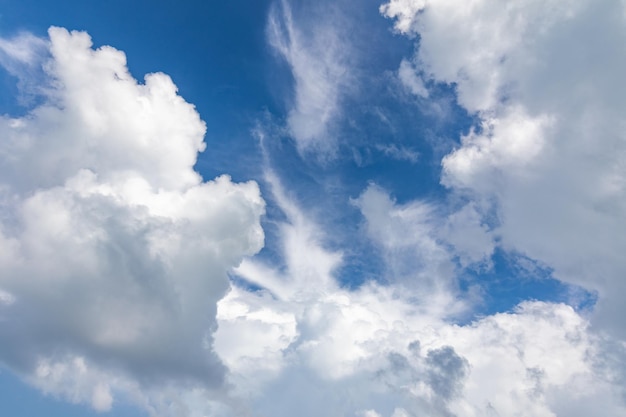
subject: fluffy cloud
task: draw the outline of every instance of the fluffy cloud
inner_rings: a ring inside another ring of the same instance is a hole
[[[623,44],[626,34],[623,1],[594,2],[582,0],[540,2],[531,0],[509,1],[495,7],[488,1],[424,1],[394,0],[381,7],[382,14],[395,19],[396,30],[409,36],[419,36],[417,53],[412,59],[417,71],[432,81],[454,85],[458,95],[458,102],[479,121],[471,132],[461,138],[461,146],[444,158],[442,182],[453,190],[475,201],[485,219],[495,212],[497,219],[490,222],[503,248],[516,251],[553,268],[555,277],[599,293],[593,320],[623,338],[626,334],[623,324],[626,264],[622,255],[626,249],[624,210],[626,206],[626,148],[624,138],[626,102],[619,88],[626,66]]]
[[[262,289],[249,292],[246,286],[235,287],[219,303],[215,350],[229,367],[228,378],[235,388],[232,394],[250,415],[357,416],[401,417],[422,415],[437,416],[552,416],[559,415],[584,416],[595,406],[613,416],[626,412],[619,389],[619,378],[611,376],[606,356],[607,342],[590,331],[588,321],[567,305],[538,302],[523,302],[513,311],[485,317],[464,325],[453,324],[448,319],[455,293],[450,272],[437,263],[450,264],[450,256],[435,237],[437,223],[432,221],[431,208],[423,203],[396,205],[381,188],[370,186],[355,203],[362,211],[369,231],[388,254],[387,262],[393,266],[395,254],[400,253],[402,264],[411,258],[401,253],[409,250],[417,260],[399,274],[399,280],[382,283],[367,283],[355,291],[338,287],[333,274],[342,254],[323,249],[324,232],[286,196],[276,178],[269,176],[278,202],[285,212],[286,220],[281,226],[285,265],[279,268],[258,260],[246,260],[237,271],[240,277]],[[464,207],[455,217],[476,218],[474,207]],[[623,348],[612,348],[614,353],[623,354]],[[408,278],[416,281],[413,286],[405,285]],[[420,262],[419,255],[434,262]],[[572,406],[572,394],[576,397],[576,406]],[[309,264],[308,253],[316,260]],[[432,290],[423,292],[421,285]]]
[[[227,272],[262,247],[264,236],[259,222],[265,206],[255,182],[236,184],[226,175],[205,183],[193,169],[198,152],[203,151],[205,127],[193,106],[182,100],[168,75],[148,74],[140,84],[129,74],[124,53],[107,46],[94,50],[88,34],[51,27],[48,41],[22,38],[0,42],[4,59],[27,65],[43,65],[46,80],[29,79],[41,101],[23,117],[0,117],[0,301],[0,362],[48,392],[64,395],[71,400],[91,403],[98,411],[110,408],[117,392],[143,399],[148,409],[154,401],[140,392],[155,393],[155,387],[171,384],[202,389],[221,387],[225,368],[212,350],[212,333],[216,326],[216,303],[229,289]],[[13,53],[12,45],[43,45],[48,52],[40,57],[38,49]]]

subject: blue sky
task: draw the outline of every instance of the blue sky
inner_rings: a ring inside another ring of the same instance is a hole
[[[392,417],[421,416],[626,416],[626,330],[624,326],[626,198],[626,149],[623,130],[626,101],[619,89],[625,64],[626,10],[620,1],[563,0],[490,2],[449,0],[333,1],[125,2],[5,0],[0,3],[0,312],[0,407],[10,416],[318,416]]]

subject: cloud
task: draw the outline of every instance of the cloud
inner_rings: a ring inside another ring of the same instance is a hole
[[[623,352],[592,332],[586,319],[568,305],[533,301],[523,302],[512,311],[484,317],[464,325],[451,323],[448,318],[456,290],[446,269],[437,266],[438,252],[444,265],[451,261],[451,256],[435,237],[439,223],[432,221],[432,207],[420,201],[398,206],[381,188],[370,186],[355,203],[362,211],[368,230],[386,253],[386,262],[393,267],[397,253],[407,268],[398,275],[406,280],[412,267],[413,287],[404,281],[368,282],[354,290],[339,287],[333,273],[341,261],[341,254],[324,248],[325,234],[287,194],[275,176],[268,176],[276,201],[287,217],[280,225],[284,264],[276,265],[267,260],[246,260],[237,271],[241,279],[257,285],[252,292],[247,285],[234,286],[218,307],[218,330],[215,335],[215,349],[229,369],[228,379],[233,387],[233,402],[245,405],[241,414],[286,416],[349,415],[396,417],[418,415],[441,416],[551,416],[568,409],[575,417],[587,414],[572,409],[568,395],[575,391],[580,403],[604,408],[610,416],[625,413],[617,376],[608,378],[610,366],[605,360],[609,351],[621,358]],[[457,217],[476,218],[473,206],[462,208]],[[409,250],[415,261],[401,253]],[[421,291],[438,285],[438,291]]]
[[[11,38],[0,38],[0,64],[8,73],[17,78],[18,82],[19,95],[17,99],[20,104],[29,105],[35,98],[41,94],[43,89],[47,87],[43,82],[45,79],[42,68],[43,61],[48,55],[48,45],[46,41],[27,32],[23,32]]]
[[[45,391],[68,398],[72,402],[87,402],[100,411],[110,409],[118,394],[142,402],[153,411],[165,391],[154,388],[164,386],[218,392],[226,369],[212,349],[212,334],[216,326],[216,303],[229,290],[228,271],[262,248],[264,235],[259,222],[265,206],[256,183],[234,183],[227,175],[205,182],[193,169],[198,153],[204,150],[205,127],[194,107],[178,96],[176,87],[166,74],[148,74],[140,84],[129,74],[124,53],[107,46],[93,50],[89,35],[51,27],[48,41],[25,37],[34,49],[4,56],[19,62],[42,60],[47,79],[42,102],[22,117],[0,117],[0,290],[0,362]],[[15,41],[2,41],[2,49],[10,51]],[[37,58],[42,43],[48,47],[43,58]]]
[[[455,192],[477,203],[483,220],[492,227],[502,248],[520,253],[553,269],[555,278],[580,286],[599,294],[593,318],[594,323],[624,338],[626,333],[622,318],[626,314],[622,301],[626,293],[626,263],[622,254],[626,248],[624,210],[626,206],[626,148],[624,138],[624,114],[626,102],[618,88],[626,68],[622,45],[626,31],[623,2],[557,1],[511,1],[496,7],[485,1],[414,1],[394,0],[381,7],[381,13],[394,19],[396,31],[419,39],[416,55],[410,59],[417,64],[416,70],[430,81],[454,85],[459,103],[478,120],[473,129],[461,137],[461,145],[443,159],[442,183]]]
[[[414,66],[406,60],[402,60],[400,66],[398,70],[398,77],[403,86],[411,93],[416,96],[423,98],[428,98],[429,94],[424,82],[421,77],[417,75]]]
[[[20,75],[20,72],[14,70],[16,64],[34,65],[40,61],[41,55],[46,48],[47,44],[44,40],[26,32],[18,35],[10,39],[0,39],[0,61],[5,68],[12,72],[16,76]]]
[[[425,7],[427,3],[426,0],[416,0],[412,1],[402,0],[392,0],[389,2],[380,6],[380,12],[387,17],[396,18],[395,29],[404,34],[412,34],[413,25],[418,13]]]
[[[584,313],[564,304],[528,300],[507,312],[480,317],[463,324],[453,321],[472,308],[472,292],[463,293],[457,280],[459,269],[479,264],[488,266],[498,244],[504,250],[521,253],[553,267],[559,279],[597,289],[604,272],[612,272],[602,285],[618,291],[614,299],[620,300],[621,245],[621,200],[607,200],[611,216],[595,215],[587,219],[585,193],[609,189],[620,196],[621,142],[615,137],[608,142],[611,146],[598,149],[581,132],[611,131],[615,124],[597,122],[620,114],[599,100],[596,76],[580,67],[571,75],[555,65],[580,30],[583,2],[515,2],[496,8],[487,2],[419,1],[395,0],[382,7],[383,14],[396,18],[396,30],[419,40],[417,54],[402,70],[408,78],[411,70],[427,84],[447,83],[457,90],[458,101],[478,123],[462,137],[459,147],[444,158],[442,180],[460,206],[448,207],[421,200],[398,203],[384,189],[371,184],[353,202],[363,217],[363,228],[383,258],[385,276],[354,289],[341,288],[334,276],[343,261],[341,252],[327,248],[324,228],[312,221],[280,185],[279,178],[270,178],[275,200],[286,216],[279,224],[282,257],[276,262],[249,259],[237,271],[242,281],[219,303],[216,351],[229,367],[228,379],[236,388],[233,393],[252,415],[354,415],[371,417],[430,416],[585,416],[598,410],[607,415],[626,414],[624,399],[624,344],[617,333],[605,334]],[[612,156],[610,187],[597,187],[576,162],[595,173],[607,168],[607,154]],[[244,347],[237,346],[235,334],[251,335]],[[615,94],[609,94],[607,104],[619,101]],[[588,115],[578,111],[600,105]],[[612,315],[613,322],[619,325],[619,314]],[[580,39],[583,45],[592,45],[588,39]],[[601,227],[596,232],[589,221]]]
[[[437,81],[456,85],[459,103],[471,112],[486,110],[495,106],[512,91],[523,91],[517,83],[522,76],[539,63],[532,52],[539,42],[543,42],[549,33],[581,12],[587,2],[575,0],[542,2],[534,1],[513,1],[496,8],[490,8],[488,2],[480,0],[462,4],[455,0],[436,2],[428,1],[394,0],[380,7],[382,15],[395,19],[395,30],[410,36],[419,36],[419,48],[414,59],[426,77]]]
[[[395,159],[401,161],[405,161],[415,164],[418,160],[420,155],[419,152],[410,149],[405,147],[394,144],[376,144],[376,149],[380,151],[385,155],[390,158]]]
[[[495,245],[493,233],[481,217],[480,208],[477,208],[473,203],[469,203],[457,211],[450,214],[439,232],[441,239],[453,247],[453,253],[459,258],[459,262],[462,267],[466,267],[477,264],[483,264],[489,266],[491,258],[495,249]]]
[[[456,271],[451,254],[438,238],[437,224],[441,221],[435,213],[436,207],[426,202],[414,201],[404,205],[397,205],[383,189],[371,184],[354,203],[360,210],[365,220],[366,231],[372,241],[379,246],[385,260],[386,271],[386,281],[405,287],[417,296],[417,302],[424,303],[423,307],[438,316],[442,314],[456,315],[467,308],[459,298],[456,289]]]
[[[623,387],[626,350],[620,338],[598,332],[583,314],[564,304],[527,300],[508,312],[454,322],[472,307],[472,291],[459,288],[458,269],[489,262],[497,244],[549,263],[561,279],[579,282],[620,297],[621,249],[621,142],[613,136],[611,164],[586,134],[617,131],[606,119],[620,115],[596,101],[549,99],[534,82],[540,75],[520,71],[541,68],[533,51],[558,28],[562,35],[578,15],[570,3],[549,2],[545,17],[538,2],[515,3],[504,11],[479,1],[461,5],[395,0],[382,10],[397,19],[397,30],[420,38],[420,52],[410,63],[425,81],[457,84],[460,103],[480,121],[444,160],[442,181],[463,203],[451,209],[423,199],[399,203],[383,188],[371,184],[352,202],[362,217],[362,226],[384,263],[384,276],[351,289],[342,287],[335,276],[345,260],[342,251],[325,245],[332,230],[316,223],[269,168],[266,177],[270,201],[281,214],[275,223],[279,254],[255,256],[265,239],[260,224],[265,205],[256,182],[234,183],[227,175],[206,182],[192,169],[203,148],[204,125],[193,107],[179,96],[173,83],[165,74],[151,74],[140,84],[128,73],[124,54],[108,46],[94,50],[87,34],[52,28],[46,46],[44,100],[24,117],[3,116],[0,120],[0,259],[0,362],[43,391],[106,412],[121,398],[136,402],[153,415],[192,416],[362,416],[373,417],[442,416],[582,416],[626,414]],[[279,3],[270,15],[268,36],[293,69],[297,98],[287,121],[300,151],[326,149],[329,128],[339,109],[341,77],[326,68],[325,52],[333,55],[333,44],[301,39],[287,3]],[[479,48],[484,34],[486,50],[472,56],[462,48]],[[594,96],[601,89],[577,87],[577,94]],[[446,32],[446,16],[462,30]],[[475,34],[469,32],[468,16],[475,20]]]
[[[295,13],[288,0],[281,0],[274,3],[268,18],[267,33],[269,44],[289,65],[294,81],[294,97],[287,118],[287,125],[299,151],[318,151],[324,154],[332,154],[336,144],[331,132],[333,123],[341,114],[341,99],[353,81],[348,63],[351,59],[349,47],[346,43],[347,28],[341,30],[342,26],[336,22],[342,19],[337,9],[326,4],[324,16],[315,18],[315,10],[297,9]]]
[[[374,184],[370,184],[353,204],[360,209],[365,221],[364,225],[371,242],[377,245],[383,257],[387,272],[386,281],[411,288],[412,293],[421,294],[420,299],[433,301],[439,298],[439,302],[433,302],[430,306],[439,310],[441,314],[453,316],[471,310],[471,306],[477,301],[472,294],[459,292],[457,278],[464,268],[477,266],[490,267],[490,260],[495,248],[493,232],[482,221],[479,209],[472,202],[446,215],[448,209],[440,204],[419,200],[410,201],[404,204],[397,204],[385,190]]]

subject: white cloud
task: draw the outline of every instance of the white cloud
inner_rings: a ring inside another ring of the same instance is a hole
[[[518,0],[497,5],[481,0],[462,2],[450,0],[424,1],[394,0],[380,9],[386,16],[395,18],[397,30],[410,36],[419,35],[418,50],[413,60],[430,80],[455,85],[460,105],[480,120],[475,129],[461,139],[461,146],[444,158],[442,183],[476,202],[483,215],[493,215],[491,223],[503,248],[521,253],[552,268],[557,278],[597,292],[599,296],[593,320],[623,338],[626,334],[623,323],[626,263],[622,254],[626,249],[624,210],[626,206],[626,147],[624,137],[626,102],[619,88],[626,66],[623,44],[626,33],[623,16],[623,1],[592,2],[585,0],[551,1]]]
[[[0,330],[0,361],[47,392],[62,395],[74,402],[87,402],[100,411],[110,409],[117,393],[141,399],[152,410],[163,392],[153,388],[180,382],[175,390],[220,389],[225,368],[212,349],[212,334],[216,324],[216,303],[229,290],[227,272],[262,247],[264,236],[259,222],[265,207],[256,182],[234,184],[227,175],[205,183],[193,169],[198,152],[204,150],[205,127],[194,107],[178,96],[174,83],[165,74],[149,74],[141,85],[127,72],[125,54],[107,46],[94,50],[88,34],[52,27],[44,66],[47,79],[44,100],[22,118],[0,117],[0,175],[0,285],[3,303]],[[24,50],[15,59],[31,56]]]
[[[417,202],[399,206],[379,187],[370,186],[356,202],[365,217],[368,230],[387,254],[387,263],[393,264],[397,253],[410,249],[416,260],[407,263],[418,283],[411,287],[402,282],[368,283],[355,290],[346,290],[338,286],[332,274],[341,255],[324,248],[324,233],[286,194],[275,177],[270,176],[276,199],[288,218],[281,226],[282,234],[300,236],[298,241],[283,237],[285,266],[277,267],[258,261],[246,261],[238,271],[241,277],[264,288],[253,292],[237,286],[219,304],[216,351],[230,367],[229,380],[234,386],[233,401],[244,404],[251,415],[349,415],[399,417],[424,415],[435,416],[552,416],[565,410],[572,411],[572,416],[584,416],[585,412],[572,410],[567,393],[575,393],[583,404],[592,404],[615,416],[626,412],[619,390],[619,380],[608,377],[605,340],[590,332],[588,322],[568,305],[526,301],[511,312],[488,316],[465,325],[451,324],[447,318],[455,292],[445,268],[438,268],[437,258],[450,263],[450,256],[433,236],[441,224],[432,220],[431,206]],[[473,206],[460,209],[454,216],[477,220]],[[439,294],[422,290],[421,285],[431,288],[439,283]],[[311,263],[305,261],[308,252],[316,261]],[[408,271],[402,271],[399,277],[407,279]],[[421,256],[434,262],[421,262]],[[622,355],[619,350],[612,349],[613,354]]]
[[[370,185],[354,203],[361,211],[365,219],[365,227],[372,241],[379,245],[384,256],[387,270],[386,280],[395,284],[407,287],[416,295],[419,303],[424,303],[423,308],[438,316],[448,314],[452,316],[463,311],[468,307],[457,297],[455,277],[456,271],[451,254],[438,238],[438,224],[440,220],[435,214],[435,207],[425,202],[416,201],[403,205],[396,205],[386,192],[376,185]]]
[[[554,0],[548,1],[526,0],[510,1],[494,8],[490,2],[482,0],[463,2],[452,0],[435,1],[427,0],[394,0],[379,8],[386,17],[395,18],[395,28],[400,32],[411,36],[419,35],[419,46],[415,61],[426,76],[440,82],[456,84],[459,103],[471,112],[490,110],[512,91],[517,91],[521,86],[517,84],[519,76],[540,63],[532,52],[548,33],[573,17],[587,1],[575,0]]]
[[[416,151],[403,146],[399,146],[395,144],[376,144],[376,149],[380,151],[387,156],[394,159],[401,161],[407,161],[411,163],[415,163],[418,161],[420,154]]]
[[[289,64],[294,80],[294,97],[288,116],[288,127],[300,152],[313,150],[326,154],[333,153],[336,144],[331,132],[332,124],[341,113],[341,99],[352,82],[352,77],[348,63],[351,58],[349,48],[346,44],[347,33],[341,30],[342,26],[335,20],[342,20],[338,13],[332,13],[332,6],[325,5],[324,17],[312,18],[315,14],[309,9],[299,10],[304,16],[293,13],[292,8],[287,0],[281,0],[274,3],[268,20],[267,31],[269,43],[280,56]]]
[[[616,416],[623,412],[624,408],[615,386],[606,383],[601,375],[606,370],[595,370],[593,362],[597,353],[597,341],[587,331],[589,325],[568,306],[533,302],[521,304],[515,314],[500,314],[486,318],[471,326],[453,328],[456,337],[463,341],[457,348],[458,353],[467,359],[472,368],[471,376],[464,388],[465,401],[459,401],[455,406],[458,415],[489,415],[490,411],[496,415],[512,416],[517,415],[549,416],[568,402],[555,401],[556,394],[563,401],[565,392],[571,392],[574,383],[586,387],[573,396],[581,395],[586,396],[586,400],[601,405],[604,394],[611,398],[611,407]]]
[[[398,70],[398,77],[403,86],[411,93],[416,96],[424,98],[428,98],[429,94],[427,88],[425,87],[423,79],[416,73],[416,69],[407,60],[403,59]]]
[[[458,210],[446,215],[443,206],[419,200],[415,200],[401,205],[396,203],[386,191],[374,184],[370,184],[360,197],[352,202],[360,209],[365,221],[365,228],[372,242],[378,245],[383,256],[387,270],[386,282],[408,287],[415,294],[420,294],[419,299],[431,301],[429,308],[434,308],[438,316],[461,314],[469,309],[477,300],[472,292],[462,294],[458,291],[456,279],[461,269],[472,266],[490,267],[490,259],[495,247],[493,232],[481,219],[480,209],[472,203],[467,204]]]
[[[39,62],[41,58],[41,54],[46,48],[46,41],[29,33],[25,32],[18,35],[10,39],[0,38],[0,62],[15,75],[21,75],[17,72],[12,71],[16,68],[12,66],[18,63],[28,65],[33,65]]]
[[[356,290],[342,288],[334,277],[343,255],[324,246],[326,232],[306,215],[271,172],[267,178],[276,203],[286,218],[277,224],[284,265],[243,257],[256,253],[264,243],[259,221],[265,207],[255,183],[235,184],[226,176],[204,183],[193,169],[205,129],[194,108],[179,97],[171,80],[163,74],[151,75],[140,85],[128,74],[123,53],[107,47],[93,51],[87,34],[51,29],[47,70],[52,82],[45,101],[23,118],[2,117],[0,157],[0,247],[0,360],[44,391],[105,411],[121,396],[133,399],[154,415],[380,416],[552,416],[624,415],[623,386],[624,343],[595,333],[586,318],[567,305],[526,301],[510,312],[491,315],[463,325],[450,322],[469,305],[458,301],[455,256],[463,266],[488,260],[497,236],[504,245],[550,263],[564,279],[596,285],[605,291],[620,289],[622,231],[622,146],[615,135],[611,163],[607,164],[605,147],[598,149],[585,136],[614,125],[600,123],[620,113],[583,112],[588,118],[575,118],[581,108],[595,110],[603,107],[546,99],[528,76],[517,86],[507,61],[523,38],[525,59],[536,45],[525,36],[507,33],[534,18],[540,37],[549,33],[556,18],[549,13],[539,20],[538,3],[529,0],[508,8],[503,20],[498,9],[476,0],[454,10],[449,2],[393,1],[382,10],[398,19],[398,31],[419,31],[426,52],[454,43],[440,58],[426,54],[415,61],[432,80],[458,83],[460,102],[482,121],[444,161],[444,183],[473,201],[447,217],[435,214],[440,207],[420,200],[398,205],[384,189],[371,185],[353,202],[363,215],[364,227],[385,260],[386,280],[366,283]],[[301,150],[319,146],[329,123],[320,106],[325,103],[336,109],[335,83],[318,91],[301,90],[314,101],[295,105],[289,123]],[[291,22],[285,2],[271,14],[268,31],[276,30],[275,47],[283,52],[297,77],[316,79],[294,63],[309,62]],[[506,59],[458,51],[480,45],[478,34],[457,33],[431,41],[423,21],[437,34],[446,17],[467,32],[466,16],[503,37],[484,41]],[[252,291],[244,285],[229,287],[226,275],[234,266],[236,275],[261,289]],[[483,217],[495,199],[501,223],[493,225]],[[601,271],[606,281],[593,281],[585,275]],[[459,71],[439,74],[451,61]],[[306,123],[318,121],[324,129],[311,131]],[[558,18],[562,3],[548,3]],[[482,74],[491,64],[504,67]],[[482,25],[479,12],[490,13]],[[325,75],[324,64],[312,71]],[[564,22],[576,21],[573,13]]]
[[[114,376],[95,372],[89,368],[84,358],[78,356],[73,358],[68,357],[61,361],[39,360],[31,382],[48,394],[59,395],[64,395],[67,400],[73,403],[89,402],[96,411],[109,411],[114,403],[109,384],[104,381],[115,381]]]
[[[393,413],[391,417],[410,417],[410,416],[407,412],[407,411],[401,408],[396,408]]]
[[[395,28],[400,32],[406,34],[410,34],[417,14],[426,6],[427,2],[426,0],[392,0],[380,7],[380,12],[386,16],[396,18]]]
[[[40,95],[47,86],[41,84],[45,78],[42,73],[41,64],[48,54],[48,45],[46,41],[27,32],[23,32],[11,38],[0,38],[0,64],[4,69],[18,80],[19,95],[16,100],[21,104],[28,105],[32,98]]]
[[[440,232],[441,238],[454,247],[453,253],[458,256],[461,266],[466,267],[475,264],[483,263],[489,265],[491,257],[494,253],[495,245],[493,234],[489,228],[483,221],[479,210],[473,204],[469,203],[450,215],[446,220]]]
[[[484,184],[488,187],[493,183],[490,179],[504,170],[520,177],[532,177],[533,173],[527,170],[544,150],[546,138],[555,118],[548,116],[530,117],[520,108],[507,108],[507,114],[493,117],[484,117],[478,133],[474,130],[461,138],[462,147],[445,157],[442,162],[444,172],[442,180],[444,184],[459,188],[472,187],[476,184]]]
[[[372,410],[366,410],[360,413],[359,414],[360,417],[382,417],[376,411]]]
[[[0,303],[7,305],[12,305],[15,301],[15,297],[11,294],[5,291],[1,290],[0,291]]]

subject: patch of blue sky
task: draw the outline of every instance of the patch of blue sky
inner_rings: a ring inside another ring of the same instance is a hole
[[[568,304],[579,312],[589,311],[595,304],[597,295],[580,287],[565,283],[555,278],[552,269],[520,254],[506,252],[497,247],[492,257],[492,267],[488,269],[481,268],[473,269],[467,269],[460,281],[462,289],[468,289],[474,285],[478,285],[481,301],[476,307],[470,320],[478,317],[512,311],[520,302],[532,300]]]
[[[19,94],[16,83],[15,78],[4,69],[0,69],[0,90],[3,94],[0,94],[0,114],[10,114],[17,116],[26,111],[22,108],[22,112],[18,112],[17,96]]]

